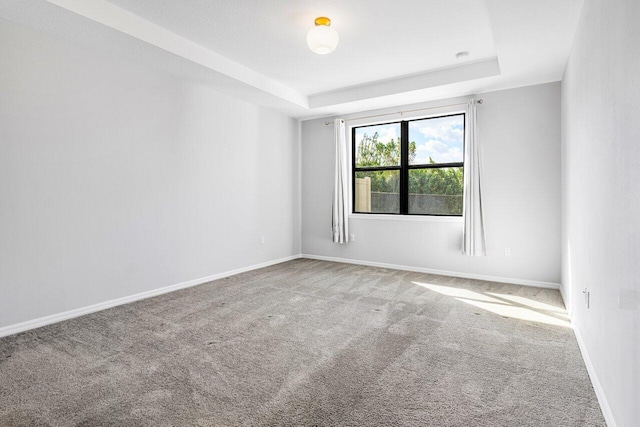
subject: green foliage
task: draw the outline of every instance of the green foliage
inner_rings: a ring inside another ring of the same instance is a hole
[[[463,192],[463,173],[462,168],[430,168],[428,169],[411,169],[409,173],[409,194],[460,196]],[[361,167],[392,166],[400,166],[401,148],[400,140],[391,140],[386,144],[378,140],[379,136],[377,132],[370,136],[365,133],[356,148],[356,166]],[[376,171],[366,172],[362,171],[355,174],[359,179],[367,176],[371,178],[371,191],[382,193],[399,193],[399,171]],[[451,212],[462,212],[461,197],[451,197],[446,199],[447,210]],[[416,143],[412,140],[409,144],[409,153],[410,163],[416,158]],[[437,164],[430,156],[429,164]]]
[[[462,168],[433,168],[429,169],[418,169],[410,170],[409,175],[409,194],[443,195],[441,196],[460,196],[463,192],[463,173]],[[462,197],[446,197],[444,203],[445,203],[447,212],[462,212]],[[430,158],[430,164],[436,163]]]
[[[409,171],[409,185],[410,193],[425,194],[456,195],[462,194],[463,188],[463,173],[462,168],[432,168],[430,169],[414,169]],[[436,164],[430,156],[429,161],[430,164]]]
[[[463,183],[463,177],[461,168],[436,168],[432,169],[414,169],[409,172],[409,186],[411,193],[419,194],[462,195]],[[386,144],[378,140],[379,135],[377,131],[371,136],[364,134],[356,149],[356,167],[400,166],[401,148],[400,140],[392,139]],[[357,175],[370,176],[372,181],[372,192],[397,192],[399,187],[399,177],[397,171],[381,171],[379,172],[362,172]],[[409,163],[416,159],[416,142],[412,140],[409,144]],[[429,163],[434,164],[436,163],[430,156]]]
[[[360,167],[385,166],[396,166],[400,164],[400,143],[392,139],[386,144],[377,140],[379,136],[377,131],[371,137],[365,133],[362,139],[358,145],[356,163]]]
[[[386,144],[382,142],[378,141],[379,135],[377,131],[371,136],[364,134],[356,150],[356,163],[358,167],[391,166],[396,166],[400,165],[401,153],[401,146],[400,139],[396,140],[392,139]],[[409,158],[410,162],[414,160],[416,155],[416,145],[414,141],[409,144]]]

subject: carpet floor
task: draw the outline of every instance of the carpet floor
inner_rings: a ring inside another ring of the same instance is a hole
[[[103,311],[0,339],[0,426],[513,426],[605,426],[604,420],[558,291],[313,260],[300,259]]]

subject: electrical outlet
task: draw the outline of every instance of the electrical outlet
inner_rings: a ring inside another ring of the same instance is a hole
[[[510,247],[505,247],[504,252],[505,256],[511,256],[511,251]]]
[[[260,243],[263,244],[265,243],[265,237],[263,234],[260,238]]]
[[[351,234],[350,237],[350,241],[355,241],[356,239],[356,238],[355,234]]]

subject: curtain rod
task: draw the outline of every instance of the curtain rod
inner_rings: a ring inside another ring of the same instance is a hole
[[[406,113],[422,111],[436,109],[458,106],[467,105],[467,102],[463,103],[459,103],[440,106],[429,107],[417,109],[386,113],[368,116],[353,118],[349,119],[345,119],[345,122],[357,120],[387,116],[395,114],[399,114],[402,115]],[[483,99],[478,99],[477,102],[479,104],[483,104]],[[324,125],[329,125],[333,122],[325,121]]]

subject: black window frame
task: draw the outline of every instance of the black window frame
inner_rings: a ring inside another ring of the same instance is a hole
[[[416,118],[407,120],[393,121],[357,126],[353,126],[351,130],[352,161],[351,173],[352,171],[352,205],[351,210],[352,214],[370,215],[426,216],[449,217],[462,217],[463,213],[457,214],[437,214],[409,213],[409,193],[408,189],[409,181],[409,171],[416,169],[433,169],[457,167],[461,167],[463,176],[463,188],[464,186],[464,154],[466,139],[466,114],[462,112],[433,116]],[[409,122],[448,117],[462,116],[463,124],[463,162],[423,164],[415,165],[409,165]],[[399,166],[356,167],[356,129],[384,125],[399,124],[400,124],[401,161]],[[359,212],[355,211],[356,201],[356,172],[367,172],[384,171],[386,170],[398,170],[400,175],[399,184],[399,213],[387,212]]]

